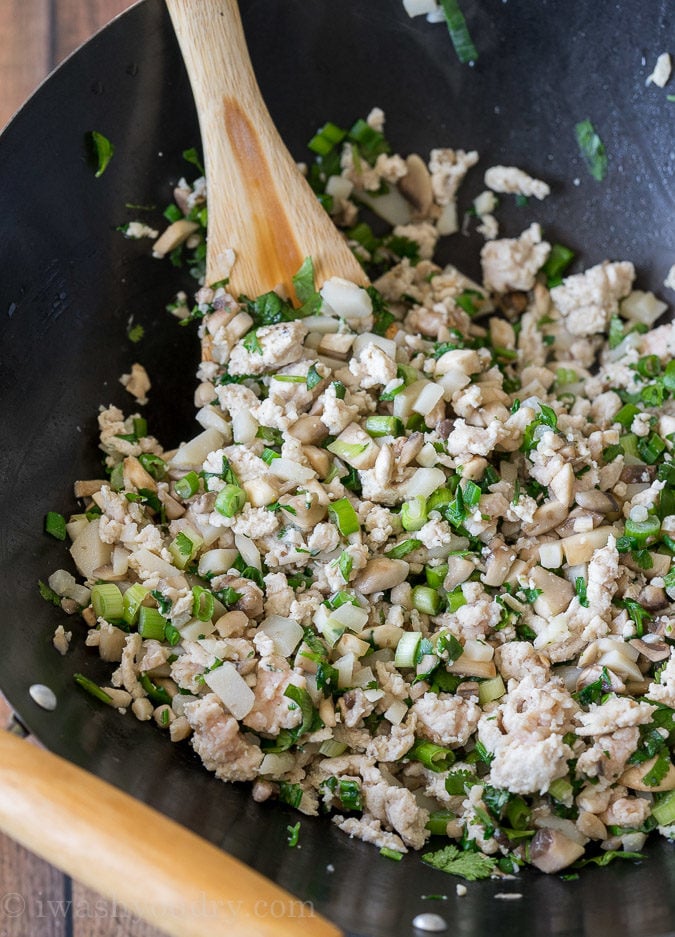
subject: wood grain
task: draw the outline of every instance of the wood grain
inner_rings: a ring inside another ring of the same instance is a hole
[[[115,16],[132,5],[135,0],[0,0],[0,130],[45,77],[68,55]]]

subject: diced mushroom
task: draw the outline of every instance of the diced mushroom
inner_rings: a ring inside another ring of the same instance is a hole
[[[407,579],[409,571],[409,565],[406,561],[381,557],[375,557],[368,562],[353,584],[356,589],[365,595],[388,590],[398,585]]]
[[[675,790],[675,766],[671,763],[665,776],[656,785],[650,785],[643,780],[653,768],[657,760],[658,756],[637,765],[633,765],[626,770],[619,780],[619,783],[632,790],[647,792],[659,792]]]
[[[433,202],[433,193],[430,174],[424,161],[416,154],[410,154],[406,159],[407,172],[397,183],[400,192],[412,206],[416,214],[424,217],[428,214]]]
[[[530,578],[536,588],[542,590],[540,595],[536,599],[534,603],[534,611],[543,617],[550,618],[565,610],[569,605],[574,594],[574,590],[570,582],[539,566],[535,566],[530,573]]]
[[[319,503],[316,498],[308,493],[304,493],[295,496],[283,495],[278,499],[284,516],[285,522],[298,528],[303,531],[310,531],[326,516],[327,510],[326,505]]]
[[[670,646],[664,642],[660,641],[648,641],[638,638],[630,641],[629,644],[641,654],[649,660],[653,662],[658,662],[667,659],[670,655]]]
[[[315,445],[320,443],[325,439],[328,434],[328,430],[322,421],[319,416],[307,415],[303,415],[289,428],[288,433],[303,444]]]
[[[602,514],[610,514],[618,511],[619,507],[616,500],[611,494],[595,489],[584,491],[578,491],[575,495],[575,501],[581,507]]]
[[[74,495],[77,499],[90,497],[101,489],[102,486],[110,483],[106,480],[92,479],[94,480],[79,480],[74,483]]]
[[[560,501],[548,501],[538,507],[534,513],[532,522],[528,524],[523,524],[523,531],[527,536],[532,537],[539,536],[548,532],[563,522],[567,516],[568,507]]]
[[[153,246],[153,256],[157,258],[162,258],[173,251],[177,247],[189,238],[188,237],[199,229],[199,224],[184,218],[172,223],[160,236]]]
[[[491,587],[495,587],[503,584],[515,559],[515,554],[512,548],[506,546],[501,540],[494,540],[490,546],[490,551],[487,558],[485,573],[480,577],[484,584]]]
[[[566,537],[561,542],[567,563],[571,566],[589,562],[595,550],[606,546],[610,535],[618,536],[619,532],[614,527],[600,527],[591,531]]]
[[[530,862],[543,872],[551,874],[559,871],[569,866],[584,854],[584,847],[578,843],[573,841],[559,831],[551,829],[539,829],[533,838],[530,845]]]

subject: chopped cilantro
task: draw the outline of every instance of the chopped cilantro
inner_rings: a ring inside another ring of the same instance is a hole
[[[110,162],[114,153],[114,147],[110,140],[102,134],[96,131],[91,131],[89,135],[90,142],[96,161],[96,168],[95,177],[98,178],[103,174]]]
[[[469,851],[460,851],[455,845],[449,845],[438,851],[424,854],[421,859],[427,864],[441,871],[461,877],[469,881],[475,881],[488,878],[492,875],[496,867],[496,860],[481,853]]]
[[[263,353],[263,349],[257,337],[257,329],[253,329],[248,333],[246,334],[242,340],[242,344],[247,351],[252,354],[254,353],[262,355]]]
[[[606,176],[608,165],[608,161],[604,144],[597,133],[591,121],[587,119],[575,124],[575,134],[580,151],[592,176],[598,181],[602,181]]]

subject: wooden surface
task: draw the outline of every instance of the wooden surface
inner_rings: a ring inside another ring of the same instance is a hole
[[[0,128],[2,128],[48,73],[79,45],[118,14],[132,5],[135,0],[0,0]]]
[[[0,937],[161,937],[161,933],[125,910],[62,874],[9,839],[0,835]],[[132,5],[135,0],[0,0],[0,129],[5,124],[45,77],[59,62],[117,14]],[[9,717],[8,707],[0,697],[0,725],[5,725]]]

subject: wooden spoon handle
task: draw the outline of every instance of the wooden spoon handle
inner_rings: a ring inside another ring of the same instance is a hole
[[[175,937],[306,937],[340,937],[341,931],[315,912],[310,902],[300,901],[242,863],[151,808],[61,758],[0,730],[0,829],[60,869]]]
[[[191,83],[199,118],[208,184],[209,211],[206,284],[221,280],[228,274],[227,249],[234,249],[237,259],[231,279],[235,293],[243,292],[252,297],[281,285],[293,296],[291,278],[307,256],[312,256],[319,285],[335,274],[365,285],[365,274],[298,169],[279,136],[260,93],[249,58],[236,0],[166,0]]]

